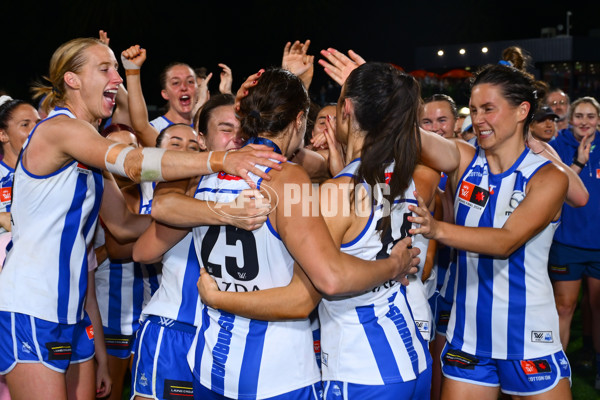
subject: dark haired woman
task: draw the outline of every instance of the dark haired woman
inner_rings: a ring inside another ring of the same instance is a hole
[[[442,399],[497,399],[499,387],[504,393],[520,398],[567,399],[571,397],[569,385],[570,366],[560,344],[557,315],[547,271],[548,254],[568,185],[567,175],[541,155],[534,154],[525,144],[529,124],[536,109],[535,87],[531,76],[510,66],[494,65],[484,68],[476,74],[472,85],[470,106],[473,125],[478,138],[478,149],[459,143],[460,165],[449,177],[455,191],[455,225],[433,220],[423,204],[411,208],[420,216],[408,218],[421,227],[411,230],[459,250],[453,308],[447,330],[448,343],[442,355],[442,369],[445,376],[442,391]]]

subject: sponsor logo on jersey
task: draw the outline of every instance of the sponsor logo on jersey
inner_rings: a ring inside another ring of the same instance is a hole
[[[90,171],[89,167],[79,162],[77,164],[77,170],[82,173],[89,174],[93,173]]]
[[[429,321],[415,320],[415,323],[419,331],[425,333],[429,332],[430,328],[429,327]]]
[[[320,340],[314,340],[313,343],[313,348],[315,353],[320,353],[321,349],[320,342]]]
[[[159,319],[158,323],[163,326],[168,327],[172,327],[170,326],[174,325],[174,321],[171,319],[160,316]]]
[[[472,208],[479,210],[483,209],[487,203],[489,196],[489,191],[477,186],[470,182],[463,181],[459,189],[459,202]]]
[[[568,265],[551,265],[553,264],[549,265],[549,269],[550,273],[565,275],[569,273],[569,269]]]
[[[596,179],[600,179],[600,169],[596,169]]]
[[[553,338],[552,331],[532,331],[531,334],[531,342],[548,343],[554,343]]]
[[[479,359],[474,356],[459,350],[449,350],[444,356],[444,364],[450,366],[454,366],[461,369],[466,369],[473,370],[475,366],[479,364]]]
[[[189,399],[193,397],[193,385],[191,381],[184,381],[165,379],[164,384],[163,399],[170,400]]]
[[[93,325],[90,325],[85,328],[85,329],[88,339],[90,340],[94,339],[94,332]]]
[[[217,178],[221,180],[235,181],[242,180],[242,178],[238,176],[231,175],[225,172],[219,172]]]
[[[552,371],[551,365],[545,360],[541,359],[539,360],[523,360],[519,363],[521,363],[521,367],[523,371],[526,375],[531,375],[545,373],[551,373]]]
[[[386,172],[385,175],[385,183],[389,185],[389,184],[391,180],[391,178],[393,174],[392,172]]]
[[[48,356],[49,360],[70,360],[72,353],[72,348],[70,343],[66,342],[60,343],[62,342],[49,342],[45,344],[49,354]]]
[[[11,200],[12,187],[5,187],[0,189],[0,202],[10,202]]]
[[[129,347],[132,342],[132,335],[105,335],[105,342],[107,349],[121,349]]]

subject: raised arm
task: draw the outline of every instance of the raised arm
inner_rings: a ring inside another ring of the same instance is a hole
[[[436,240],[448,246],[463,250],[502,258],[506,258],[543,229],[552,221],[558,218],[567,191],[568,179],[564,173],[551,163],[540,169],[529,182],[525,198],[508,218],[501,228],[467,227],[434,220],[421,198],[418,207],[410,206],[411,210],[418,216],[409,218],[410,221],[420,225],[421,227],[409,230],[411,234],[422,234],[428,238]]]
[[[165,182],[157,185],[154,194],[152,208],[152,217],[156,220],[174,227],[187,228],[203,225],[233,225],[244,230],[253,230],[259,228],[266,220],[271,206],[257,190],[244,190],[232,203],[223,203],[204,201],[193,198],[195,187],[188,191],[187,180],[181,181]]]
[[[233,94],[232,89],[233,77],[231,68],[224,64],[219,62],[218,66],[222,69],[220,73],[220,78],[219,89],[220,93],[225,94]]]
[[[284,48],[282,60],[282,68],[287,69],[301,79],[307,91],[312,81],[314,73],[314,56],[307,54],[310,43],[310,40],[307,40],[303,43],[297,40],[292,44],[291,42],[287,42]]]
[[[131,125],[137,133],[138,139],[143,147],[154,147],[156,144],[156,139],[159,132],[149,123],[148,113],[146,103],[143,95],[141,83],[141,67],[146,59],[146,49],[141,48],[139,45],[134,45],[123,51],[121,55],[122,64],[125,69],[127,89],[127,101],[131,123]]]
[[[327,60],[320,59],[318,62],[324,69],[327,75],[341,86],[342,86],[352,71],[366,62],[363,58],[352,50],[349,50],[347,56],[333,48],[329,48],[326,50],[321,50],[320,54]]]
[[[566,203],[572,207],[581,207],[586,205],[589,198],[589,194],[584,184],[578,175],[581,170],[577,165],[573,165],[569,166],[563,163],[556,151],[547,143],[537,140],[530,133],[526,144],[534,153],[539,154],[551,161],[559,168],[566,173],[569,181],[568,190],[566,197]],[[587,149],[587,158],[584,140],[582,141],[578,149],[578,158],[586,162],[589,158],[589,145]]]
[[[273,172],[281,175],[272,185],[276,193],[283,193],[286,198],[286,202],[278,206],[269,218],[275,214],[275,228],[291,254],[306,273],[317,289],[326,296],[357,294],[369,290],[387,280],[404,278],[418,263],[418,249],[409,249],[410,237],[395,244],[389,258],[376,261],[363,260],[339,251],[343,233],[347,230],[349,219],[341,216],[344,206],[343,201],[347,199],[349,194],[347,186],[334,184],[326,186],[327,181],[320,192],[321,208],[328,210],[336,210],[338,217],[330,219],[336,224],[327,224],[321,215],[319,204],[310,204],[318,199],[315,193],[305,193],[317,189],[312,186],[306,173],[299,165],[287,165],[286,169],[280,172]],[[329,204],[336,197],[340,203]],[[298,232],[311,232],[300,236]]]

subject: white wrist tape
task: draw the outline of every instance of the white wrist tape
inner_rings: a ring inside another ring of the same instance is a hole
[[[214,173],[214,172],[211,167],[210,162],[210,161],[213,151],[209,151],[208,157],[207,160],[207,168],[210,174]]]
[[[136,69],[140,69],[140,66],[137,65],[131,61],[126,58],[121,54],[121,61],[124,68],[126,70]]]
[[[125,171],[124,166],[125,159],[127,155],[130,151],[134,150],[134,147],[125,145],[120,143],[112,143],[109,147],[105,155],[105,164],[106,170],[110,172],[124,177],[128,177]],[[112,149],[116,146],[123,147],[120,149]]]
[[[149,147],[144,147],[142,151],[143,156],[140,180],[143,181],[164,181],[162,174],[162,158],[166,150],[165,149]]]

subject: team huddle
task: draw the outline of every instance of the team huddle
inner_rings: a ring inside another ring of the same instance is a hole
[[[81,38],[64,43],[53,54],[46,83],[36,86],[44,119],[29,102],[0,97],[0,134],[6,136],[1,186],[11,189],[0,218],[7,255],[0,273],[0,371],[13,399],[121,398],[128,387],[131,399],[439,399],[497,399],[500,391],[512,397],[571,398],[570,370],[547,264],[563,207],[582,208],[596,192],[583,186],[578,165],[592,164],[591,138],[576,144],[575,171],[549,145],[530,136],[539,111],[538,85],[530,74],[506,63],[483,66],[472,79],[468,117],[474,140],[446,137],[421,121],[434,102],[446,104],[443,97],[423,102],[418,80],[387,63],[367,62],[351,50],[348,57],[333,49],[322,50],[324,71],[341,86],[339,100],[315,112],[308,90],[313,72],[313,57],[306,54],[310,41],[286,44],[281,68],[263,69],[247,78],[235,95],[231,90],[231,70],[222,63],[220,94],[210,94],[206,87],[210,78],[179,62],[168,66],[161,77],[167,113],[150,122],[139,79],[147,52],[137,44],[120,53],[126,81],[121,78],[117,59],[101,31],[101,39]],[[595,100],[581,103],[597,122],[600,107]]]

